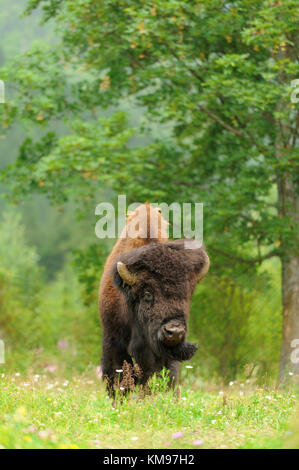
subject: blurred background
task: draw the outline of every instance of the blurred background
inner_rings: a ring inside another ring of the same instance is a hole
[[[126,194],[129,201],[204,202],[204,240],[211,257],[211,272],[197,288],[192,301],[189,328],[189,338],[199,344],[198,352],[192,361],[196,379],[227,383],[240,377],[264,382],[276,380],[280,362],[282,331],[281,258],[266,255],[280,246],[272,216],[276,207],[277,192],[275,183],[264,174],[264,187],[250,170],[257,165],[257,173],[262,169],[260,150],[251,155],[251,165],[246,163],[244,155],[221,135],[217,122],[207,129],[208,115],[200,116],[196,133],[184,107],[192,107],[193,96],[186,104],[184,94],[168,98],[178,110],[168,108],[160,121],[146,115],[146,109],[155,116],[173,88],[167,81],[161,88],[161,104],[155,94],[155,84],[151,82],[152,89],[143,100],[135,98],[134,85],[139,93],[144,87],[144,82],[152,80],[150,65],[141,72],[134,72],[134,60],[142,62],[142,51],[124,59],[127,63],[121,65],[122,50],[105,69],[97,54],[95,33],[91,19],[90,29],[76,23],[83,10],[82,2],[75,2],[57,21],[60,28],[75,32],[73,38],[65,32],[63,46],[69,48],[59,63],[53,54],[60,54],[61,43],[53,19],[41,25],[42,17],[54,15],[61,2],[45,2],[45,10],[33,10],[31,15],[20,18],[28,2],[0,0],[0,27],[2,39],[0,47],[0,64],[6,84],[7,107],[3,110],[0,149],[1,190],[0,211],[0,337],[5,341],[6,361],[1,370],[35,371],[61,369],[65,375],[99,366],[101,350],[101,330],[97,305],[97,292],[104,261],[116,240],[96,239],[94,229],[97,219],[94,213],[96,205],[103,201],[116,202],[118,194]],[[258,44],[251,45],[252,57],[238,42],[238,22],[243,18],[236,4],[235,22],[230,23],[231,31],[216,31],[219,26],[214,24],[214,38],[207,38],[208,44],[198,44],[198,57],[205,63],[204,51],[217,43],[217,34],[223,36],[231,62],[234,55],[248,54],[241,66],[268,62]],[[215,67],[223,67],[214,87],[233,89],[234,83],[223,84],[230,74],[229,65],[218,62]],[[130,93],[124,92],[121,85],[109,95],[114,82],[127,80],[122,73],[129,66]],[[172,72],[163,49],[155,57],[156,63]],[[132,29],[139,34],[151,26],[137,19],[138,27],[132,23]],[[248,192],[236,186],[241,173],[239,161],[248,171],[241,184]],[[229,126],[239,126],[222,107],[222,120],[228,119]],[[185,86],[182,67],[177,66],[175,79]],[[234,76],[251,72],[234,63]],[[184,47],[184,31],[193,25],[183,24],[178,29]],[[211,150],[201,167],[199,154],[203,154],[208,146]],[[185,163],[182,153],[190,155],[191,165]],[[128,52],[135,54],[137,46],[133,41]],[[97,100],[93,89],[95,81],[100,91]],[[178,40],[174,55],[182,54]],[[260,92],[246,87],[252,97]],[[269,89],[264,91],[273,109]],[[232,201],[231,194],[240,195],[239,200]],[[191,195],[189,185],[199,189]],[[172,23],[184,13],[178,11]],[[217,147],[217,134],[223,148]],[[93,151],[100,158],[96,165]],[[213,162],[212,152],[220,157]],[[208,72],[212,82],[212,64]],[[227,166],[226,154],[232,159]],[[120,31],[125,22],[120,18]],[[269,143],[260,139],[265,148]],[[116,73],[117,61],[121,70]],[[79,165],[81,151],[83,164]],[[244,264],[242,257],[250,261]]]

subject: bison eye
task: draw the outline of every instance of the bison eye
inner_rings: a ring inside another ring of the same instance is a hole
[[[153,298],[153,294],[152,296],[151,292],[147,291],[145,291],[144,296],[144,300],[147,302],[152,302]]]

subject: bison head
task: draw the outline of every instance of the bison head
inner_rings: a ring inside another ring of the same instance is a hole
[[[125,295],[132,327],[137,334],[142,337],[142,341],[147,343],[156,356],[181,361],[190,359],[196,351],[197,346],[186,341],[187,323],[190,307],[190,301],[195,285],[207,272],[209,268],[209,258],[204,248],[199,245],[195,240],[178,240],[173,242],[153,243],[134,249],[120,257],[114,267],[114,282]]]

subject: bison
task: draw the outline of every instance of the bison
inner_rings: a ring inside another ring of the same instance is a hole
[[[132,368],[138,364],[139,376],[138,383],[144,385],[155,372],[160,372],[164,366],[169,370],[170,386],[175,387],[178,381],[179,365],[181,361],[188,360],[193,356],[197,349],[196,345],[186,341],[187,323],[190,307],[190,300],[197,282],[204,277],[209,268],[209,258],[204,248],[196,240],[183,240],[169,241],[167,237],[167,223],[163,218],[159,210],[148,204],[143,204],[128,216],[126,226],[106,262],[101,281],[99,295],[99,305],[103,329],[102,359],[101,364],[103,376],[106,380],[109,393],[113,396],[115,389],[125,366]]]

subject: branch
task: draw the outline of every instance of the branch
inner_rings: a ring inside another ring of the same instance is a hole
[[[187,181],[171,181],[171,184],[174,186],[184,186],[194,188],[194,183]],[[208,191],[209,189],[210,188],[198,187],[195,189],[198,191]]]
[[[218,120],[219,123],[223,123],[228,130],[230,130],[240,137],[245,138],[249,138],[253,144],[254,146],[255,144],[258,149],[259,147],[255,139],[247,127],[247,124],[242,122],[237,115],[234,115],[235,118],[239,125],[244,129],[246,129],[247,135],[241,132],[229,125],[224,123],[224,121],[220,120],[221,121]],[[187,70],[196,78],[202,83],[205,83],[205,80],[193,69],[187,66],[185,62],[183,62]],[[182,61],[182,59],[177,55],[175,51],[174,51],[167,45],[168,48],[170,52],[177,60],[178,61]],[[227,101],[219,92],[218,94],[220,99],[222,103],[222,104],[227,103]]]
[[[203,112],[209,116],[215,121],[217,122],[223,127],[229,131],[233,133],[237,136],[244,139],[247,139],[247,136],[241,132],[237,129],[224,122],[224,121],[211,111],[201,105],[198,105],[198,108]]]
[[[266,255],[259,257],[250,259],[246,259],[232,254],[231,253],[227,253],[221,250],[217,249],[213,247],[210,247],[209,250],[210,251],[217,253],[226,257],[234,260],[240,263],[246,264],[253,265],[257,263],[260,264],[265,260],[279,255],[278,251],[276,250],[270,252]]]
[[[247,135],[230,125],[225,122],[213,112],[201,105],[198,105],[198,108],[203,112],[209,116],[215,121],[217,122],[223,127],[237,136],[243,139],[249,139],[252,143],[258,147],[256,142],[251,133],[247,130],[248,134]],[[186,66],[186,67],[189,71],[191,73],[198,79],[199,79],[201,83],[204,83],[204,79],[200,76],[191,68],[191,69]],[[172,51],[170,47],[167,45],[168,49],[170,52],[177,60],[181,60],[174,51]],[[176,80],[171,79],[171,81],[177,85],[179,84],[175,81]],[[239,119],[238,121],[240,125],[241,124]],[[246,128],[246,125],[243,125],[244,128]],[[178,85],[181,86],[181,84]]]

